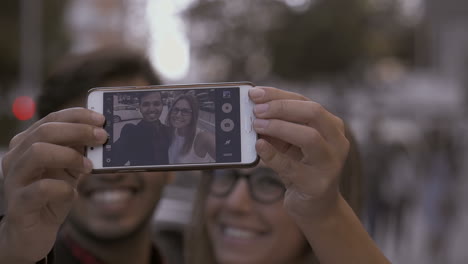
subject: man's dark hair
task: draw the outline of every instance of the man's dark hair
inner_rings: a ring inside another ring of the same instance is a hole
[[[141,76],[152,85],[157,85],[162,83],[154,71],[149,61],[143,54],[124,48],[114,48],[101,49],[90,53],[79,55],[73,55],[63,58],[55,67],[48,76],[43,86],[38,102],[38,109],[39,117],[41,118],[52,112],[60,109],[67,103],[78,98],[82,98],[86,96],[88,90],[94,87],[102,86],[106,81],[136,77]]]
[[[152,91],[148,91],[140,92],[136,93],[136,97],[138,98],[138,103],[141,104],[142,100],[142,98],[149,95],[150,94],[154,93],[158,93],[160,95],[161,101],[163,97],[163,95],[161,91],[150,90]]]

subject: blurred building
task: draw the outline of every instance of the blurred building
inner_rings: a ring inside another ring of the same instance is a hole
[[[32,124],[35,118],[25,121],[20,121],[13,115],[11,108],[14,100],[20,96],[27,96],[35,99],[40,91],[42,82],[51,66],[66,53],[72,52],[76,53],[85,52],[107,45],[125,45],[144,52],[147,50],[149,39],[147,17],[147,0],[134,0],[130,1],[116,0],[61,0],[37,1],[21,0],[14,3],[10,1],[4,7],[2,21],[7,22],[0,25],[5,34],[0,54],[2,59],[2,73],[0,77],[0,121],[2,129],[0,133],[0,147],[6,146],[11,138],[17,133]]]
[[[65,16],[66,23],[69,29],[71,41],[71,51],[76,52],[84,52],[108,45],[126,45],[144,51],[148,43],[148,29],[145,16],[147,0],[134,0],[130,1],[116,0],[71,0]]]
[[[463,0],[448,0],[444,1],[432,0],[427,0],[425,22],[428,28],[429,39],[430,43],[430,53],[432,56],[431,64],[435,67],[436,70],[451,78],[460,80],[464,77],[467,66],[468,54],[468,31],[466,30],[468,25],[468,2]]]

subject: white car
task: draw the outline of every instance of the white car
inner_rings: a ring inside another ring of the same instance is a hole
[[[200,106],[200,109],[208,112],[214,112],[215,108],[215,103],[211,101],[204,101],[206,102],[202,102]]]
[[[113,117],[113,122],[116,123],[123,121],[129,120],[142,119],[142,115],[137,107],[133,105],[129,105],[121,104],[122,105],[118,105],[114,106]]]

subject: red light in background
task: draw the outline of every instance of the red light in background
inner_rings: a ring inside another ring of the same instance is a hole
[[[12,107],[12,111],[15,117],[18,119],[23,121],[31,119],[34,116],[36,108],[34,100],[30,97],[28,96],[21,96],[16,98],[14,102]]]

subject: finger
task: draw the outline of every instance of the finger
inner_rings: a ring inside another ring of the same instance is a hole
[[[86,124],[68,123],[61,123],[53,122],[43,124],[38,127],[23,140],[20,144],[20,149],[27,147],[37,142],[42,142],[67,146],[95,146],[104,144],[108,137],[107,132],[102,128]]]
[[[76,195],[76,189],[65,181],[53,179],[42,179],[20,189],[13,196],[9,201],[7,215],[12,217],[22,226],[31,226],[37,222],[39,217],[46,217],[48,223],[61,224],[64,220],[69,210]],[[41,210],[46,208],[46,205],[48,210]]]
[[[103,115],[88,109],[84,108],[69,108],[71,109],[66,109],[56,112],[51,113],[45,117],[35,123],[25,131],[15,136],[10,142],[9,148],[12,149],[21,142],[26,137],[33,131],[40,126],[45,123],[54,122],[73,123],[77,123],[86,124],[99,127],[103,126],[105,119]]]
[[[292,191],[297,192],[299,189],[299,192],[302,197],[306,197],[307,193],[313,195],[315,191],[326,188],[330,181],[329,176],[330,170],[334,175],[338,174],[332,171],[340,171],[336,169],[336,164],[326,164],[316,158],[314,166],[308,166],[303,162],[298,162],[289,158],[285,155],[275,150],[268,142],[263,139],[258,139],[256,145],[256,150],[262,161],[265,164],[276,172],[283,182],[288,192]],[[314,184],[310,184],[311,180]]]
[[[297,93],[290,92],[271,87],[264,87],[258,86],[249,90],[249,96],[252,101],[257,104],[265,103],[274,100],[286,99],[293,100],[297,100],[306,101],[310,100],[306,97]]]
[[[302,125],[274,119],[270,120],[256,119],[254,122],[254,128],[257,133],[261,135],[265,135],[279,139],[291,144],[299,148],[304,156],[302,162],[309,164],[330,158],[336,144],[340,157],[346,155],[343,150],[347,143],[347,141],[345,137],[337,139],[333,144],[328,144],[316,129]]]
[[[254,111],[257,118],[266,119],[278,119],[295,123],[302,124],[316,128],[324,137],[326,139],[344,135],[344,122],[339,118],[329,112],[319,104],[315,102],[309,101],[285,100],[274,100],[276,101],[271,101],[265,104],[259,104],[255,106]]]
[[[253,123],[253,127],[256,132],[261,135],[264,135],[275,138],[296,146],[302,149],[314,147],[315,144],[325,144],[325,141],[321,134],[314,128],[298,124],[276,119],[255,119]]]
[[[286,155],[290,158],[294,160],[298,161],[302,160],[303,156],[301,149],[289,143],[288,143],[276,138],[267,136],[261,136],[261,137],[274,147],[276,150]]]
[[[274,170],[280,177],[287,189],[290,186],[291,182],[287,176],[294,171],[294,162],[286,157],[285,155],[279,152],[270,144],[266,140],[262,139],[258,139],[255,146],[257,152],[264,164]]]
[[[76,169],[50,169],[47,171],[47,175],[46,177],[42,177],[40,178],[45,178],[61,180],[65,181],[71,186],[75,188],[78,184],[78,180],[82,178],[83,178],[84,175],[88,175],[88,174]]]
[[[92,169],[91,161],[72,148],[46,143],[34,143],[15,163],[11,169],[11,171],[8,171],[7,178],[18,185],[24,186],[37,179],[40,177],[43,171],[49,169],[67,169],[73,171],[79,171],[83,173],[90,173]],[[68,175],[63,175],[64,178],[71,176],[76,177],[78,176],[72,174]]]
[[[54,122],[50,123],[45,123],[39,126],[32,132],[24,138],[22,142],[13,149],[4,157],[3,164],[4,171],[7,172],[9,165],[13,161],[25,151],[33,144],[38,142],[42,142],[67,146],[74,146],[74,148],[79,149],[82,153],[84,150],[84,146],[94,146],[104,144],[108,137],[107,133],[104,129],[87,124],[67,123],[59,123]]]
[[[339,123],[336,128],[327,122],[323,122],[326,129],[319,129],[315,126],[309,126],[298,124],[276,119],[254,119],[253,126],[256,132],[261,135],[273,137],[296,146],[304,150],[314,146],[314,144],[328,144],[333,148],[338,150],[344,146],[349,145],[345,135],[344,124],[341,119],[335,121]],[[342,131],[338,126],[343,126]]]
[[[264,139],[279,151],[282,152],[288,151],[287,150],[291,144],[277,138],[265,135],[259,135],[259,138],[263,138]]]
[[[296,146],[289,144],[288,148],[285,151],[281,152],[291,159],[300,162],[298,161],[302,161],[304,159],[304,155],[301,149]]]

